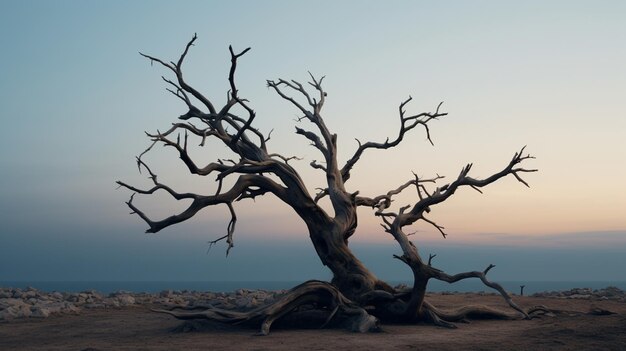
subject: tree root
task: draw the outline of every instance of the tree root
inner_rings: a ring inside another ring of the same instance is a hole
[[[210,307],[202,311],[181,311],[156,309],[152,311],[169,314],[181,320],[196,319],[206,319],[223,323],[232,324],[261,323],[261,329],[258,335],[268,335],[272,324],[277,320],[302,306],[312,306],[329,311],[328,317],[321,327],[325,327],[333,322],[350,330],[361,332],[375,331],[379,330],[379,323],[377,319],[369,314],[362,308],[344,296],[339,290],[329,283],[315,280],[311,280],[297,286],[292,289],[273,303],[246,312],[234,311]]]
[[[424,318],[436,325],[448,328],[454,328],[458,327],[452,322],[463,322],[467,323],[469,318],[476,319],[493,319],[512,320],[521,318],[520,314],[512,313],[504,311],[484,305],[472,305],[464,306],[453,311],[444,311],[434,306],[425,300],[422,307]],[[535,306],[523,312],[523,319],[530,319],[540,313],[549,315],[553,311],[544,306]]]
[[[289,317],[298,316],[300,321],[306,319],[308,323],[318,323],[316,327],[323,328],[329,326],[346,328],[351,331],[359,332],[380,331],[378,317],[394,322],[410,322],[423,321],[447,328],[456,328],[457,322],[468,322],[468,318],[477,319],[529,319],[538,314],[551,315],[555,312],[543,306],[535,306],[525,311],[514,304],[518,313],[508,312],[484,305],[468,305],[452,311],[442,310],[424,300],[416,319],[408,320],[402,319],[405,315],[406,299],[410,294],[406,292],[398,292],[394,294],[380,290],[374,290],[360,297],[360,302],[363,307],[345,297],[334,285],[323,281],[311,280],[294,287],[273,303],[247,311],[226,310],[211,306],[175,307],[169,310],[161,309],[153,309],[152,311],[168,314],[182,320],[203,319],[231,325],[250,324],[261,325],[259,335],[268,335],[274,322],[288,315]],[[511,299],[504,299],[511,305]],[[313,316],[313,311],[316,318],[307,318]],[[370,314],[368,310],[377,316]],[[378,310],[381,306],[383,311]]]

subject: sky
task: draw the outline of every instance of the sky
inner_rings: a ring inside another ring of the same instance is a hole
[[[325,179],[307,164],[321,155],[294,131],[296,111],[265,86],[265,79],[308,80],[308,71],[324,78],[328,96],[323,114],[330,129],[339,135],[339,159],[345,161],[358,146],[354,139],[380,141],[398,132],[398,104],[410,95],[409,114],[434,110],[441,100],[447,116],[430,124],[433,147],[422,130],[414,129],[397,149],[367,152],[355,168],[347,189],[377,196],[412,178],[412,171],[426,177],[441,174],[452,180],[466,163],[473,163],[472,176],[484,177],[501,170],[522,146],[536,158],[525,165],[540,170],[525,177],[530,189],[509,177],[486,188],[483,195],[466,189],[432,210],[431,218],[446,228],[447,240],[431,227],[417,224],[413,238],[424,256],[435,251],[439,265],[453,272],[480,269],[493,262],[492,278],[507,280],[626,280],[626,182],[626,65],[626,4],[622,1],[386,1],[228,1],[187,1],[174,4],[170,1],[0,1],[0,6],[0,163],[0,280],[296,280],[331,277],[316,257],[302,222],[291,209],[269,197],[237,204],[238,218],[235,247],[227,259],[220,244],[207,253],[208,241],[223,235],[229,218],[226,207],[206,209],[195,218],[154,235],[143,234],[147,226],[125,206],[130,192],[115,187],[116,179],[149,187],[147,177],[138,173],[133,159],[150,144],[143,131],[166,130],[185,110],[181,102],[167,93],[161,76],[169,73],[138,55],[139,51],[169,60],[176,59],[195,32],[199,36],[185,63],[186,80],[220,104],[226,99],[230,44],[237,50],[253,47],[238,63],[238,87],[257,112],[256,126],[266,134],[273,129],[269,150],[304,159],[294,163],[313,192]],[[351,243],[372,271],[389,280],[409,279],[410,271],[390,255],[400,251],[370,211],[359,211],[359,228]],[[189,176],[173,150],[158,148],[146,158],[160,180],[182,191],[210,192],[215,186],[210,179]],[[154,219],[180,211],[185,206],[162,194],[135,200]],[[200,163],[234,156],[215,143],[191,150]],[[410,194],[396,200],[398,206],[416,202]]]

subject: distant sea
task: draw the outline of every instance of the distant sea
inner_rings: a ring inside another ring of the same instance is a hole
[[[31,287],[44,291],[75,292],[94,290],[108,294],[116,291],[145,292],[153,293],[165,290],[176,290],[226,292],[242,289],[255,289],[274,290],[289,289],[302,282],[288,281],[0,281],[0,287],[24,288]],[[614,286],[626,291],[626,281],[504,281],[499,283],[507,290],[512,293],[520,293],[520,285],[525,285],[524,294],[531,294],[536,292],[568,290],[574,288],[585,288],[600,289],[609,286]],[[435,292],[477,292],[484,291],[489,292],[493,290],[485,286],[478,280],[469,280],[451,284],[435,281],[429,282],[428,291]],[[389,281],[391,285],[406,284],[410,286],[411,282]]]

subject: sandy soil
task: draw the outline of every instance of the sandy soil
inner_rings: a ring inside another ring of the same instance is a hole
[[[18,320],[0,323],[0,350],[205,350],[466,350],[626,350],[626,303],[606,301],[571,300],[527,297],[518,297],[517,302],[523,306],[545,305],[553,309],[582,312],[578,313],[561,313],[555,317],[544,316],[538,319],[509,321],[479,320],[466,324],[459,324],[459,329],[447,329],[426,325],[385,325],[382,333],[358,334],[340,330],[315,329],[311,330],[273,329],[269,336],[262,337],[254,335],[257,330],[219,326],[201,331],[182,332],[174,330],[183,323],[169,316],[150,312],[146,306],[138,306],[115,309],[84,310],[80,315],[64,315],[41,319]],[[499,296],[459,295],[431,295],[429,300],[438,306],[451,308],[465,304],[484,304],[504,307]],[[618,314],[601,316],[582,314],[588,312],[593,306],[612,311]]]

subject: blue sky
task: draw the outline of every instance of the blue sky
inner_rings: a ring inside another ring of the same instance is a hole
[[[307,71],[324,76],[329,96],[325,113],[326,122],[339,136],[341,157],[347,157],[357,146],[353,139],[382,140],[396,131],[397,105],[409,95],[415,97],[409,111],[430,111],[442,100],[449,116],[431,126],[435,147],[430,146],[421,131],[411,134],[403,145],[392,152],[367,154],[356,168],[350,187],[365,194],[383,192],[410,178],[412,170],[425,177],[437,173],[453,177],[466,162],[475,162],[475,176],[484,176],[502,167],[523,144],[538,158],[528,165],[541,170],[529,176],[530,190],[509,178],[489,188],[483,195],[467,191],[433,211],[432,217],[449,230],[446,242],[430,227],[418,227],[417,243],[437,251],[440,264],[451,269],[478,269],[491,262],[499,265],[494,277],[546,280],[580,275],[580,279],[626,280],[619,268],[626,265],[626,167],[622,161],[626,155],[626,65],[626,4],[620,1],[477,1],[467,2],[377,1],[309,2],[271,1],[191,2],[139,1],[4,1],[0,3],[0,116],[4,125],[0,130],[0,280],[177,279],[197,280],[250,279],[289,280],[295,274],[325,277],[301,224],[289,209],[269,198],[238,206],[240,218],[233,255],[226,260],[219,245],[207,256],[207,241],[223,234],[227,220],[225,208],[202,212],[200,217],[152,236],[143,234],[146,226],[123,205],[129,194],[115,188],[115,179],[147,185],[145,177],[137,174],[133,158],[148,145],[142,131],[164,130],[184,110],[180,103],[165,92],[160,76],[168,73],[138,56],[139,51],[174,60],[194,32],[200,36],[187,61],[187,78],[207,95],[222,103],[227,89],[228,46],[253,49],[241,59],[238,74],[241,94],[250,99],[258,115],[257,126],[266,133],[274,127],[270,149],[303,157],[300,170],[312,189],[324,181],[306,165],[318,156],[293,130],[296,112],[265,87],[265,80],[281,77],[307,80]],[[390,257],[394,246],[370,213],[362,211],[355,246],[364,248],[372,270],[393,280],[404,268]],[[161,178],[182,190],[210,189],[213,185],[186,175],[171,150],[159,150],[148,159]],[[182,207],[164,196],[137,200],[154,217],[169,215]],[[200,161],[229,156],[220,148],[194,150]],[[594,268],[578,273],[571,268],[582,263],[608,267],[601,278]],[[561,263],[545,271],[540,267],[556,256]],[[294,257],[280,258],[286,247],[293,247]],[[247,272],[251,259],[262,270]],[[288,261],[297,271],[283,268]],[[530,256],[546,258],[526,262]]]

